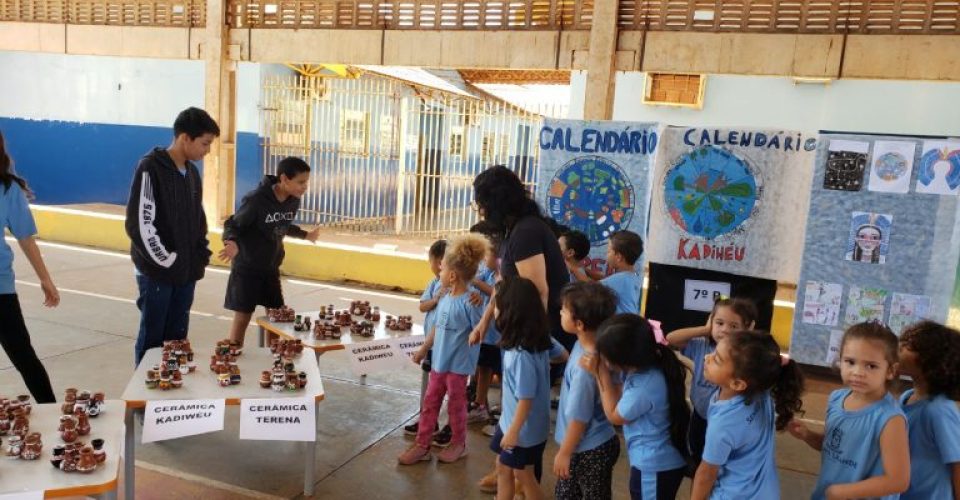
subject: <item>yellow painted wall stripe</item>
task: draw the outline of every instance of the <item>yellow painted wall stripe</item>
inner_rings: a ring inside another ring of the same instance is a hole
[[[341,282],[350,281],[412,292],[421,291],[432,276],[425,254],[421,256],[357,246],[322,242],[314,244],[298,240],[285,241],[286,255],[281,270],[285,275],[313,280]],[[125,232],[123,216],[49,206],[31,206],[41,239],[127,252],[130,244]],[[780,346],[785,349],[789,346],[794,305],[779,300],[775,304],[771,331]],[[226,266],[215,258],[222,247],[219,231],[211,231],[208,235],[215,265]]]

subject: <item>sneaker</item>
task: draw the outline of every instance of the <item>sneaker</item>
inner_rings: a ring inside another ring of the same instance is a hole
[[[408,436],[415,436],[418,434],[419,426],[419,421],[418,421],[411,424],[404,426],[404,434]],[[435,423],[434,433],[436,433],[439,429],[438,425]]]
[[[485,405],[473,405],[468,412],[467,423],[470,424],[484,423],[488,421],[490,417],[489,411]]]
[[[491,405],[489,409],[489,414],[490,412],[491,417],[498,417],[502,414],[502,410],[501,406],[497,405]]]
[[[434,434],[432,442],[432,445],[440,448],[444,448],[448,447],[451,441],[452,437],[452,430],[449,425],[445,425],[442,429]]]
[[[498,479],[496,469],[495,469],[483,477],[477,484],[477,486],[481,492],[491,494],[497,493],[498,483]]]
[[[419,447],[418,445],[414,444],[398,457],[399,464],[404,465],[412,465],[424,461],[431,461],[432,455],[429,449]]]
[[[448,446],[438,453],[438,461],[445,463],[451,463],[455,462],[461,458],[467,456],[467,452],[465,444],[457,444]]]
[[[496,432],[497,424],[498,423],[493,423],[487,425],[482,428],[482,433],[487,436],[490,437],[494,436]]]

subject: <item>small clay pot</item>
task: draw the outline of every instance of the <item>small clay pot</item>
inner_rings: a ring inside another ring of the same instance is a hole
[[[65,396],[64,401],[72,403],[75,402],[77,396],[77,392],[78,392],[76,388],[68,388],[65,392]]]
[[[26,416],[31,413],[32,406],[30,400],[30,395],[19,395],[17,398]]]
[[[21,415],[16,416],[11,430],[11,433],[18,436],[23,437],[28,433],[29,429],[29,423],[25,416]]]
[[[41,457],[42,447],[41,434],[36,432],[28,434],[25,439],[21,454],[21,458],[27,460],[35,460]]]
[[[54,446],[53,451],[53,456],[62,458],[65,454],[66,448],[64,445],[60,444]]]
[[[84,473],[89,473],[96,469],[98,463],[91,447],[88,446],[81,449],[78,462],[77,461],[76,471]]]

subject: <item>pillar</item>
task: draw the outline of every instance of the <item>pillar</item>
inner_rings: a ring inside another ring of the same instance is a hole
[[[202,51],[205,67],[205,109],[220,127],[221,135],[203,161],[203,203],[209,227],[220,226],[225,218],[233,213],[235,194],[236,94],[236,61],[230,59],[229,28],[227,23],[226,0],[207,0],[206,38]]]
[[[594,4],[593,17],[590,35],[583,119],[592,120],[612,120],[616,70],[615,64],[618,35],[617,17],[618,13],[618,0],[596,0]]]

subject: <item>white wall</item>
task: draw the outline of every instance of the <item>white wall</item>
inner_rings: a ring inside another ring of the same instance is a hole
[[[795,84],[791,78],[714,75],[707,76],[703,110],[642,104],[645,74],[638,72],[620,72],[617,77],[613,119],[625,121],[657,121],[674,125],[782,128],[805,131],[823,130],[924,135],[960,135],[960,113],[955,112],[960,99],[960,82],[943,82],[875,80],[836,80],[827,85],[811,84]],[[582,118],[586,72],[573,72],[571,79],[571,118]]]
[[[71,55],[0,51],[0,117],[91,123],[170,127],[179,111],[191,106],[204,107],[204,62],[198,61]],[[242,63],[238,65],[238,131],[259,132],[260,64]]]

